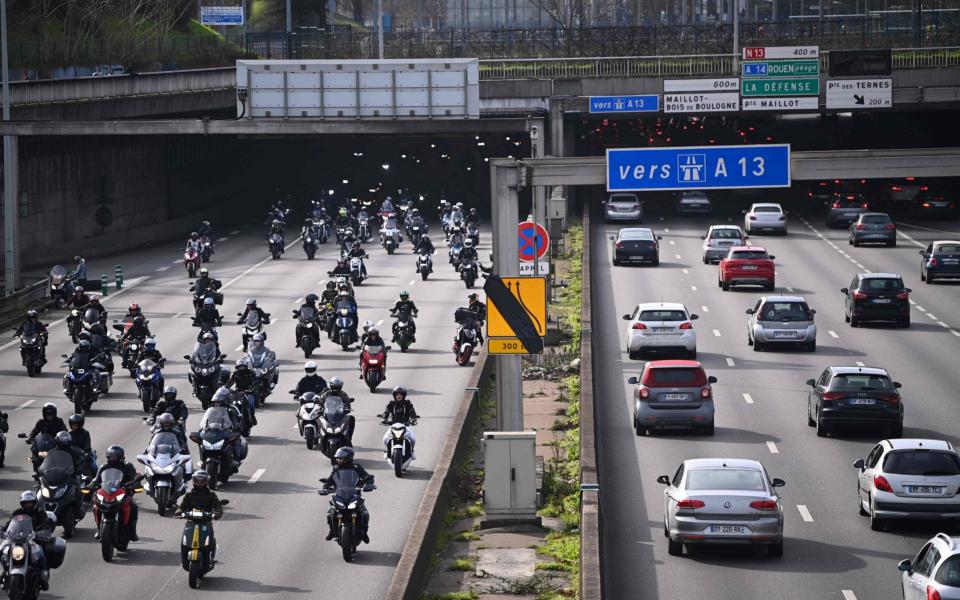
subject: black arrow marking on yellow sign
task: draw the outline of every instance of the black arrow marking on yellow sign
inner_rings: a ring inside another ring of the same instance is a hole
[[[484,291],[488,299],[498,310],[519,340],[523,343],[528,353],[536,354],[543,351],[543,340],[540,336],[537,328],[533,321],[532,316],[529,312],[498,276],[489,276],[485,282]],[[517,286],[517,296],[520,296],[520,285],[518,281]]]

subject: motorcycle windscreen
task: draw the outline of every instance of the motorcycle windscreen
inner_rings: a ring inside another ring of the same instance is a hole
[[[215,429],[228,430],[232,425],[227,407],[218,406],[208,408],[204,414],[201,421],[201,429]]]
[[[66,276],[67,272],[66,268],[62,265],[59,264],[52,267],[49,273],[49,275],[53,283],[57,284],[61,283]]]
[[[123,480],[123,473],[120,469],[112,468],[107,468],[101,472],[101,487],[111,494],[121,487],[121,484]]]
[[[200,364],[210,364],[216,361],[219,356],[215,342],[197,343],[193,356],[193,362]]]
[[[338,470],[335,475],[334,480],[336,484],[336,491],[335,496],[345,504],[352,502],[358,495],[356,489],[360,482],[360,477],[356,470],[350,469]]]
[[[324,403],[324,416],[325,420],[333,425],[339,424],[344,418],[345,414],[344,405],[341,399],[338,396],[332,395],[327,397]]]
[[[312,308],[308,306],[302,306],[299,311],[299,317],[301,321],[306,322],[311,322],[315,319],[317,315],[316,311]]]
[[[49,451],[54,448],[56,444],[54,436],[46,433],[39,433],[35,439],[34,437],[33,449],[37,452]]]
[[[253,329],[257,328],[260,324],[260,317],[258,312],[252,310],[248,312],[245,321],[245,326]]]
[[[72,455],[65,451],[59,450],[50,450],[38,469],[38,474],[52,486],[59,487],[66,480],[74,475],[74,465]]]
[[[173,432],[161,431],[154,435],[148,447],[148,454],[155,457],[159,455],[168,455],[172,456],[180,453],[180,444],[178,438]]]
[[[13,517],[7,527],[4,537],[8,540],[18,543],[23,543],[33,533],[32,518],[28,515],[18,515]]]

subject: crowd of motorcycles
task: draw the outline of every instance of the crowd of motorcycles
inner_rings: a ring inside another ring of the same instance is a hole
[[[70,431],[92,413],[99,396],[108,395],[116,375],[114,358],[119,356],[121,369],[134,379],[150,439],[143,453],[136,456],[144,471],[134,476],[110,462],[98,469],[96,452],[88,444],[78,448],[41,423],[31,434],[18,434],[30,444],[37,500],[47,516],[45,524],[14,516],[0,541],[1,586],[14,598],[35,598],[47,585],[48,570],[62,564],[66,540],[92,507],[103,559],[109,561],[136,539],[134,494],[145,493],[154,500],[160,517],[174,513],[187,521],[181,539],[181,562],[195,588],[216,563],[212,521],[220,515],[209,507],[181,511],[176,508],[197,473],[208,479],[211,491],[223,486],[239,470],[248,452],[247,440],[256,424],[256,410],[272,395],[280,374],[276,353],[267,346],[265,328],[271,317],[251,297],[235,323],[240,324],[243,355],[230,369],[220,348],[222,285],[205,267],[215,255],[213,228],[206,220],[188,239],[183,257],[194,309],[193,325],[198,331],[193,353],[182,356],[189,364],[188,381],[204,412],[197,431],[187,432],[187,408],[172,386],[166,386],[163,373],[166,362],[139,304],[132,303],[123,317],[111,321],[96,295],[86,293],[86,262],[78,256],[73,272],[58,264],[49,272],[50,293],[55,309],[67,309],[67,332],[77,349],[63,358],[63,393],[73,406]],[[294,312],[297,346],[307,360],[305,376],[291,393],[297,403],[297,427],[309,450],[319,449],[333,463],[335,477],[321,479],[321,494],[333,494],[328,514],[329,536],[342,547],[344,560],[351,561],[366,536],[367,517],[361,493],[375,489],[372,476],[352,466],[353,403],[338,376],[325,383],[311,358],[320,347],[322,335],[346,352],[358,345],[360,377],[372,393],[385,379],[388,346],[371,321],[359,322],[355,291],[367,278],[365,246],[376,238],[389,256],[399,251],[406,236],[416,255],[416,268],[425,282],[433,271],[436,249],[428,236],[429,227],[411,201],[393,203],[389,197],[375,210],[371,203],[351,200],[329,215],[324,202],[313,202],[298,237],[308,260],[314,260],[320,244],[336,242],[341,252],[321,295],[309,294]],[[475,211],[442,201],[438,213],[450,262],[469,290],[484,270],[477,256],[480,223]],[[400,478],[415,458],[413,428],[418,418],[401,385],[397,387],[380,421],[389,427],[383,438],[386,459]],[[453,344],[456,363],[464,367],[482,340],[481,328],[486,312],[476,293],[453,315],[459,326]],[[17,331],[22,361],[30,378],[40,374],[46,363],[47,330],[33,310]],[[405,353],[415,341],[417,309],[404,290],[392,311],[391,339]],[[277,202],[269,211],[266,237],[271,258],[280,259],[287,249],[285,238],[290,209]],[[192,461],[187,439],[198,445],[198,461]],[[47,403],[42,414],[56,416],[56,406]],[[0,431],[0,467],[6,444]],[[52,535],[59,525],[63,538]]]

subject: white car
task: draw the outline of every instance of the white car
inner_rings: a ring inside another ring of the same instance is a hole
[[[787,235],[787,223],[786,214],[778,203],[754,203],[748,211],[745,211],[744,224],[745,230],[748,236],[756,231],[766,231],[779,233],[783,235]]]
[[[692,322],[700,317],[696,314],[691,314],[682,303],[639,303],[631,314],[623,315],[622,319],[630,322],[627,331],[627,351],[630,359],[635,360],[640,358],[641,353],[648,351],[681,353],[691,359],[697,356],[697,337]]]
[[[676,207],[678,213],[708,213],[712,212],[712,204],[707,194],[701,191],[686,191],[679,194]]]
[[[700,236],[703,241],[702,248],[702,259],[704,264],[708,264],[719,261],[727,256],[729,248],[736,246],[743,246],[747,244],[746,236],[738,225],[711,225],[705,236]]]

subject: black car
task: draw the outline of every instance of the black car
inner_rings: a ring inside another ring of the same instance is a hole
[[[892,380],[885,369],[866,367],[827,367],[816,380],[810,379],[805,382],[812,388],[808,393],[807,420],[809,427],[816,427],[818,436],[823,437],[832,432],[837,425],[861,426],[882,428],[889,431],[891,437],[901,437],[903,433],[903,405],[899,391],[901,384]]]
[[[914,198],[912,203],[913,212],[918,216],[924,218],[954,218],[957,214],[957,200],[954,194],[944,191],[936,191],[922,190]]]
[[[655,266],[659,265],[659,241],[663,237],[656,235],[651,228],[624,228],[619,230],[618,235],[609,237],[613,243],[612,254],[612,262],[616,266],[626,262],[645,262]]]
[[[891,321],[902,327],[910,327],[910,313],[909,294],[912,290],[904,287],[903,281],[900,275],[887,273],[859,273],[854,276],[849,288],[839,290],[844,294],[844,313],[845,321],[850,323],[852,327],[857,327],[862,323],[868,321]]]

